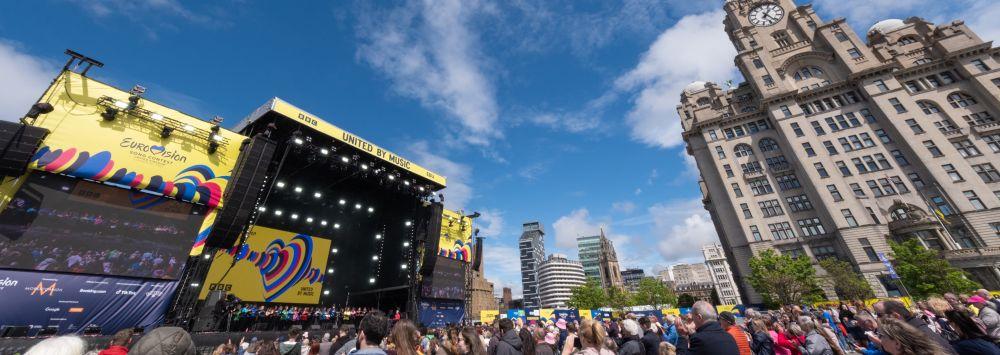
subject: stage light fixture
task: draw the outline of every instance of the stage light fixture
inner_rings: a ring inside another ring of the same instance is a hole
[[[40,102],[33,105],[25,116],[33,119],[37,119],[39,115],[51,113],[55,109],[51,104],[44,102]]]
[[[192,132],[196,129],[191,125],[186,125],[182,128],[186,131],[188,132]]]
[[[291,219],[296,220],[298,219],[298,215],[293,213],[291,216]]]
[[[420,192],[424,192],[425,190],[426,189],[422,186],[418,187],[418,189]]]
[[[170,127],[164,126],[162,129],[160,134],[161,138],[167,138],[171,135],[174,130],[174,129]]]
[[[340,224],[339,223],[335,223],[334,226],[335,229],[339,229],[340,228]]]
[[[338,201],[339,205],[344,205],[346,204],[346,200],[342,199],[341,199]]]
[[[314,219],[311,217],[307,217],[306,220],[307,223],[312,223]]]
[[[363,163],[364,164],[361,164],[362,171],[363,170],[368,170],[369,168],[369,166],[368,165]]]
[[[331,248],[331,253],[335,253],[334,254],[338,253],[338,249],[337,248],[333,248],[332,250]]]
[[[204,259],[206,259],[206,260],[211,258],[211,255],[209,254],[204,254]]]
[[[374,279],[376,278],[370,278],[369,281],[369,283],[374,284],[376,280]]]
[[[333,273],[334,271],[334,269],[332,268],[328,268],[327,271],[327,273]]]
[[[165,117],[158,113],[152,113],[150,116],[151,119],[158,121],[162,121],[164,118]]]
[[[257,209],[261,212],[265,212],[266,211],[266,207],[262,206]]]
[[[350,159],[346,156],[342,156],[341,159],[342,162],[345,163],[349,163],[350,161]]]
[[[191,283],[190,286],[193,287],[199,287],[199,283]]]
[[[382,235],[380,234],[376,234],[375,237],[376,240],[380,240],[382,237]]]
[[[405,180],[404,183],[405,186],[410,186],[411,184],[409,180]]]
[[[277,187],[279,188],[283,188],[285,187],[285,183],[281,181],[278,181],[276,184]]]
[[[317,199],[322,197],[322,194],[320,192],[316,192],[313,194],[314,198],[318,198]]]
[[[275,215],[280,216],[284,213],[280,210],[275,210],[274,213]]]
[[[373,261],[377,261],[378,260],[378,256],[377,255],[373,255],[372,258]]]
[[[212,134],[211,137],[212,140],[216,142],[221,142],[223,139],[224,138],[220,135],[218,134]],[[213,128],[216,127],[218,126],[213,126]]]
[[[328,290],[324,290],[323,292],[323,296],[324,294],[325,296],[330,294],[330,291]]]
[[[368,210],[369,214],[370,213],[374,212],[374,208],[373,207],[369,207]]]
[[[389,180],[395,180],[395,176],[396,175],[390,174],[387,176]]]
[[[410,246],[410,242],[406,241],[408,242],[404,242],[403,245],[404,247],[408,247]]]
[[[321,148],[320,151],[321,154],[325,156],[329,154],[329,150],[325,148]]]
[[[360,204],[355,204],[355,209],[361,209],[362,207],[362,205]]]
[[[115,101],[113,105],[118,108],[121,109],[125,109],[129,108],[129,104],[123,101]]]
[[[410,221],[405,221],[404,225],[408,227],[412,225],[412,222]]]
[[[327,221],[323,220],[322,219],[321,224],[322,226],[326,226],[328,223]]]
[[[119,111],[113,107],[109,107],[105,109],[105,110],[101,115],[103,119],[107,121],[111,121],[115,119]]]
[[[218,142],[213,140],[214,141],[210,141],[209,144],[207,151],[210,154],[214,154],[217,150],[219,146],[219,144]]]
[[[304,142],[304,140],[300,138],[297,137],[293,139],[293,142],[297,145],[302,145]]]
[[[294,188],[294,190],[296,193],[300,193],[302,192],[302,188],[298,186]]]
[[[401,269],[405,269],[404,270],[408,268],[407,264],[403,263],[405,264],[401,264]]]

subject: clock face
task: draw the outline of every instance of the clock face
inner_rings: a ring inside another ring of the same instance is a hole
[[[760,27],[764,27],[774,25],[783,17],[784,13],[783,9],[778,5],[774,3],[766,3],[753,8],[750,12],[748,18],[753,25]]]

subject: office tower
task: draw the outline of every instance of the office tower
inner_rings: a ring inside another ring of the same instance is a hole
[[[544,260],[544,231],[542,225],[538,222],[529,222],[523,224],[523,231],[519,241],[520,257],[523,291],[523,299],[524,307],[539,307],[539,302],[537,284],[537,274],[538,268]]]
[[[553,254],[544,262],[540,266],[538,272],[538,293],[541,307],[546,308],[552,308],[565,307],[572,294],[572,289],[587,283],[582,264],[578,261],[570,260],[564,255],[560,254]]]

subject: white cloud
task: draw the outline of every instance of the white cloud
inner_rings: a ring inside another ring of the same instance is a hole
[[[995,40],[1000,40],[1000,22],[996,21],[1000,14],[1000,4],[994,0],[962,0],[948,1],[926,0],[816,0],[815,4],[818,10],[827,17],[846,17],[858,35],[864,38],[869,27],[876,22],[888,18],[896,18],[905,19],[912,16],[918,16],[939,24],[944,24],[957,19],[965,20],[972,30],[986,41]]]
[[[0,120],[15,121],[22,117],[44,92],[52,80],[58,73],[56,66],[42,59],[27,54],[22,51],[13,43],[0,40],[0,87],[9,88],[0,97]]]
[[[573,210],[570,214],[560,217],[553,225],[555,241],[555,246],[559,248],[569,249],[577,247],[577,238],[583,236],[588,236],[597,235],[603,225],[598,224],[591,221],[589,211],[585,208]]]
[[[390,11],[364,11],[357,33],[363,42],[357,52],[358,57],[386,75],[393,82],[393,90],[400,95],[417,99],[423,106],[444,111],[461,128],[449,130],[449,134],[457,136],[464,142],[485,146],[495,138],[503,137],[498,125],[498,111],[493,84],[486,73],[487,59],[480,52],[479,39],[469,22],[475,15],[488,10],[488,6],[478,1],[448,0],[413,1]]]
[[[486,243],[483,248],[484,262],[484,269],[488,280],[494,283],[494,290],[496,294],[500,294],[503,287],[510,287],[515,298],[519,298],[522,293],[522,289],[519,258],[519,250],[515,247],[516,243],[501,244],[491,243]]]
[[[653,222],[653,237],[659,241],[658,247],[660,254],[668,263],[685,262],[696,262],[702,260],[701,247],[706,244],[719,242],[714,226],[708,213],[702,208],[700,200],[681,200],[658,204],[648,208]]]
[[[454,210],[459,210],[465,208],[470,199],[473,197],[473,191],[470,184],[472,177],[472,168],[466,165],[455,162],[435,153],[431,152],[429,145],[426,141],[419,141],[412,144],[408,147],[408,151],[415,157],[414,161],[420,165],[444,176],[447,178],[447,186],[442,192],[445,196],[445,207]]]
[[[676,109],[682,89],[690,82],[700,80],[721,82],[735,77],[736,73],[733,62],[736,52],[725,33],[722,22],[724,15],[722,9],[701,14],[685,16],[670,28],[664,31],[643,55],[637,66],[617,79],[615,83],[616,90],[627,92],[638,92],[633,98],[633,106],[625,118],[634,139],[650,146],[668,148],[683,144],[681,136],[682,129]]]
[[[502,211],[491,209],[488,209],[480,211],[481,217],[477,219],[476,224],[480,230],[480,236],[486,238],[499,237],[503,231],[504,220]]]
[[[994,0],[979,0],[974,2],[969,6],[964,8],[968,9],[956,18],[958,19],[964,19],[969,27],[985,41],[994,41],[994,46],[1000,45],[1000,21],[996,20],[1000,17],[1000,4]],[[949,21],[954,19],[944,19]]]
[[[548,169],[544,163],[534,163],[520,169],[517,175],[524,179],[529,180],[538,180],[536,179]]]
[[[627,201],[620,201],[612,203],[612,210],[626,214],[632,213],[636,208],[635,202]]]

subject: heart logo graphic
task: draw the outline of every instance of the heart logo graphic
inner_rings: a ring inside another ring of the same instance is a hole
[[[153,153],[160,154],[164,152],[165,151],[165,147],[163,146],[154,145],[150,147],[150,151]]]
[[[280,239],[273,240],[259,255],[255,264],[260,271],[262,284],[264,288],[265,302],[271,302],[282,295],[301,280],[305,279],[311,281],[309,276],[318,271],[311,270],[311,258],[313,246],[312,239],[308,236],[299,234],[292,238],[287,244]]]

